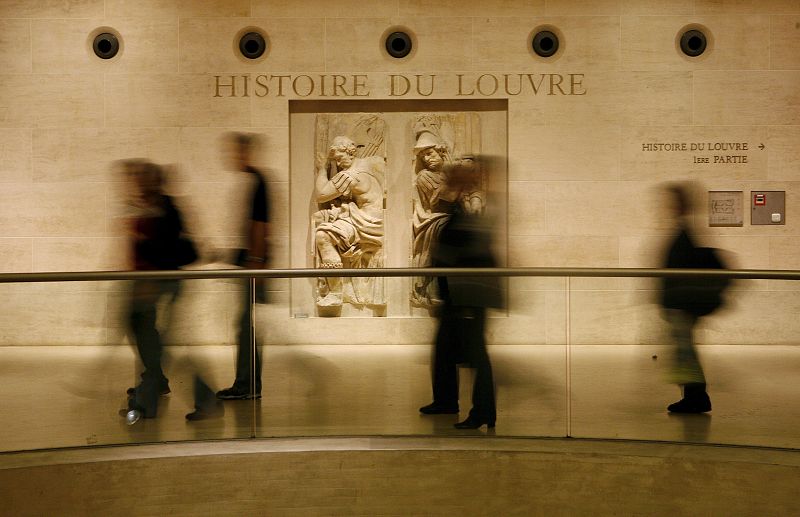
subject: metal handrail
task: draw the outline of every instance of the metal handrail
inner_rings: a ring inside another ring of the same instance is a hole
[[[203,270],[135,271],[44,272],[38,273],[0,273],[0,283],[58,282],[131,280],[138,279],[187,279],[262,278],[368,277],[458,276],[503,277],[655,277],[708,278],[715,277],[745,279],[800,280],[800,271],[796,270],[710,269],[621,268],[558,268],[536,267],[515,267],[511,268],[381,268],[359,269],[225,269]]]

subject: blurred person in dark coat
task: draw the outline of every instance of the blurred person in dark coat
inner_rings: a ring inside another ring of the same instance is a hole
[[[454,426],[460,429],[476,429],[484,425],[494,428],[496,419],[494,385],[491,365],[486,347],[485,336],[486,310],[490,307],[501,307],[503,299],[499,279],[495,277],[442,277],[437,278],[443,302],[434,348],[433,379],[433,402],[419,409],[422,414],[455,414],[459,412],[458,374],[457,365],[465,363],[475,370],[471,409],[467,418]],[[494,267],[496,262],[492,252],[492,234],[490,222],[472,195],[480,164],[473,157],[467,157],[457,161],[447,171],[446,187],[438,199],[436,211],[450,213],[450,218],[442,229],[432,254],[433,267]]]
[[[702,413],[711,411],[711,402],[706,389],[706,378],[694,344],[694,332],[698,318],[710,314],[722,305],[721,295],[730,280],[723,278],[674,278],[664,277],[661,304],[664,310],[664,316],[669,325],[675,347],[675,359],[670,380],[683,387],[683,399],[668,406],[668,411],[675,413]],[[669,243],[664,260],[664,268],[694,268],[713,269],[724,268],[715,249],[697,246],[690,227],[689,220],[692,210],[690,187],[685,184],[671,184],[665,188],[676,224],[676,231]]]
[[[134,270],[138,271],[175,269],[192,262],[197,258],[191,241],[181,237],[183,230],[182,217],[172,198],[164,192],[164,171],[159,165],[143,160],[129,160],[121,164],[128,177],[130,188],[129,209],[131,248]],[[129,389],[128,423],[133,424],[141,417],[152,418],[156,417],[159,396],[170,393],[169,382],[162,369],[163,342],[157,325],[158,305],[164,300],[169,308],[179,294],[179,280],[136,279],[132,284],[128,321],[143,368],[140,385]]]

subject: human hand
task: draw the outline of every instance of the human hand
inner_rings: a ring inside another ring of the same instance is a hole
[[[356,178],[346,171],[341,171],[334,176],[331,180],[333,184],[338,191],[342,193],[346,193],[350,192],[351,187],[357,182]]]

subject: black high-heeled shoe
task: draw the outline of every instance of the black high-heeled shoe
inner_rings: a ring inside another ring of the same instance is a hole
[[[464,421],[454,424],[455,429],[477,429],[485,424],[490,429],[495,427],[495,419],[489,419],[476,417],[470,414]]]

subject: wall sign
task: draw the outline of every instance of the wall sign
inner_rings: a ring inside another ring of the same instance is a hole
[[[739,227],[743,226],[743,191],[709,191],[709,226],[714,227]]]

